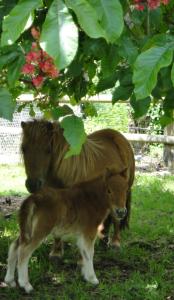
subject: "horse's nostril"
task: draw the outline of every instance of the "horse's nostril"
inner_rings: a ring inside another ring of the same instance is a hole
[[[118,218],[122,219],[126,216],[127,212],[127,209],[125,208],[117,208],[116,210],[116,214]]]

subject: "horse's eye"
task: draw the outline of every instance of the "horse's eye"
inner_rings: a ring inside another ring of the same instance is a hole
[[[22,145],[21,147],[22,153],[25,153],[26,151],[26,146]]]

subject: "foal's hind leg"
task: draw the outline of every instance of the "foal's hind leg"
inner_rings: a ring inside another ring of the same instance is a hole
[[[24,290],[28,293],[30,293],[33,289],[33,288],[29,281],[28,272],[28,266],[29,260],[31,256],[35,249],[39,246],[40,242],[39,241],[34,243],[33,244],[31,240],[29,244],[24,244],[26,243],[21,244],[18,249],[18,282],[20,287],[24,288]]]
[[[19,240],[19,238],[12,242],[12,244],[10,246],[8,256],[8,263],[7,270],[5,278],[5,281],[9,286],[14,287],[16,286],[16,283],[14,279],[16,265],[17,263],[17,255]]]

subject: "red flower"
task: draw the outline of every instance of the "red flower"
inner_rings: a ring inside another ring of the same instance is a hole
[[[39,65],[42,71],[45,73],[49,72],[52,68],[53,65],[52,64],[49,60],[46,60],[42,62],[41,61]]]
[[[25,74],[33,74],[35,70],[35,69],[34,65],[30,64],[25,64],[22,69],[22,73]]]
[[[49,74],[51,78],[57,78],[59,76],[59,72],[54,65],[52,68],[48,73]]]
[[[143,11],[145,7],[143,6],[145,5],[139,4],[137,6],[136,4],[136,9],[140,11]]]
[[[34,62],[38,62],[38,60],[39,60],[41,56],[40,51],[34,52],[36,51],[30,51],[26,56],[26,62],[29,63]]]
[[[40,38],[40,34],[39,30],[38,30],[34,27],[31,28],[31,33],[34,39],[36,39],[36,40]]]
[[[37,88],[40,88],[42,85],[44,80],[43,76],[39,75],[38,76],[32,79],[32,81],[33,85]]]

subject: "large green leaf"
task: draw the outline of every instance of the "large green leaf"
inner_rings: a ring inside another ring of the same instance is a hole
[[[117,101],[122,100],[128,100],[130,97],[132,93],[133,89],[133,85],[128,85],[130,86],[120,86],[116,87],[113,93],[112,98],[112,102],[114,105]]]
[[[23,54],[22,56],[22,52],[21,55],[14,61],[8,66],[8,76],[7,74],[8,82],[9,86],[12,87],[14,86],[16,81],[19,77],[21,73],[21,69],[25,62],[25,58]]]
[[[13,101],[12,96],[9,91],[5,88],[0,88],[0,117],[7,119],[11,121],[13,117],[13,115],[16,105],[17,104]]]
[[[61,117],[72,114],[73,112],[73,110],[69,107],[71,106],[65,105],[61,106],[59,106],[52,109],[51,111],[51,115],[54,120],[56,120],[60,118]]]
[[[32,25],[33,19],[32,15],[33,11],[41,5],[42,5],[42,1],[40,0],[20,0],[18,4],[12,9],[9,15],[4,18],[3,24],[2,29],[3,27],[3,32],[1,38],[1,44],[2,46],[12,44],[17,40],[23,31],[27,29]]]
[[[66,152],[65,158],[67,158],[73,155],[77,155],[80,154],[80,153],[82,146],[86,139],[86,134],[84,129],[84,125],[82,119],[76,116],[72,115],[64,118],[61,122],[61,126],[64,130],[64,136],[70,146],[70,148],[67,153]]]
[[[47,14],[46,19],[43,25],[40,45],[48,54],[54,58],[55,63],[59,70],[64,68],[69,65],[75,56],[78,46],[78,30],[73,20],[71,15],[62,0],[54,0]]]
[[[96,93],[99,93],[106,90],[114,87],[118,78],[118,74],[116,72],[114,73],[110,76],[105,78],[101,78],[98,83],[96,87]]]
[[[101,63],[101,70],[104,75],[104,77],[108,77],[112,75],[112,73],[114,73],[116,69],[116,67],[120,60],[120,56],[118,54],[118,50],[116,45],[108,45],[108,46],[105,53],[102,58]]]
[[[136,58],[137,58],[138,52],[137,46],[134,44],[130,37],[124,36],[121,40],[119,44],[119,48],[118,51],[119,55],[125,59],[126,58],[128,62],[128,63],[132,64],[134,63]]]
[[[82,28],[90,37],[95,38],[103,37],[109,42],[114,43],[118,38],[121,34],[123,29],[123,14],[122,7],[119,0],[108,0],[110,1],[102,0],[64,0],[67,4],[75,13],[78,19],[79,23]]]
[[[136,100],[135,95],[132,95],[131,100],[130,98],[130,103],[134,110],[134,117],[137,118],[138,118],[146,114],[150,106],[151,100],[151,98],[149,97],[144,98],[146,99]]]
[[[172,66],[171,75],[171,79],[174,87],[174,63]]]
[[[152,90],[155,86],[157,81],[157,75],[159,71],[162,67],[165,67],[171,64],[173,53],[173,51],[170,44],[166,44],[166,45],[159,47],[153,47],[151,48],[139,55],[136,61],[134,66],[134,70],[133,81],[135,85],[135,94],[137,99],[141,99],[145,98],[150,95]]]

